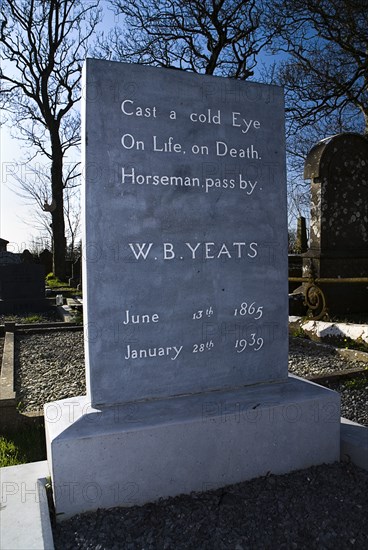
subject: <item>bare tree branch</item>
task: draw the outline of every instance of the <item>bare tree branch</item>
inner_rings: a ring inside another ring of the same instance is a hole
[[[233,78],[246,79],[253,75],[253,70],[256,65],[256,55],[270,42],[273,32],[269,30],[263,33],[262,22],[265,1],[259,0],[184,0],[134,0],[130,1],[120,0],[110,0],[117,13],[124,16],[125,26],[124,31],[116,29],[100,42],[100,55],[113,59],[159,66],[178,68],[199,73],[216,74]]]
[[[269,8],[269,26],[277,29],[277,38],[273,46],[275,50],[288,52],[289,56],[281,65],[279,71],[279,82],[285,86],[287,97],[287,112],[295,127],[302,128],[315,123],[324,118],[338,115],[341,121],[345,121],[344,130],[368,132],[368,0],[275,0]],[[355,112],[355,118],[350,115]]]

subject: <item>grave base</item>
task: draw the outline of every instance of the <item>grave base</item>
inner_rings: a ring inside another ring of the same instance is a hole
[[[59,521],[75,514],[99,508],[139,505],[165,497],[217,488],[269,473],[280,474],[322,463],[330,463],[340,459],[340,398],[337,393],[291,375],[286,382],[258,385],[234,390],[118,405],[98,410],[91,407],[87,397],[72,398],[45,405],[45,417],[49,466],[53,483],[56,512]]]

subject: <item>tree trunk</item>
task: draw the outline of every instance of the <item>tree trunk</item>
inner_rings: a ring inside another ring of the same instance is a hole
[[[52,213],[53,256],[53,269],[54,275],[64,282],[66,278],[66,247],[65,230],[63,200],[63,160],[62,149],[58,130],[54,130],[51,134],[52,160],[51,171],[51,179],[52,197],[55,207]]]

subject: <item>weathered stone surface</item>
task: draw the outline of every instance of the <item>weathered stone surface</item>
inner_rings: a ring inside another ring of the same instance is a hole
[[[310,151],[305,164],[305,178],[311,178],[312,206],[311,218],[310,249],[337,255],[342,253],[351,257],[356,257],[358,252],[366,256],[368,251],[368,140],[360,134],[345,133],[321,141]]]
[[[7,263],[0,266],[0,313],[14,313],[20,311],[35,311],[47,308],[48,305],[45,299],[45,284],[43,270],[42,266],[36,264],[18,263]],[[18,256],[13,253],[12,256]]]
[[[85,120],[84,249],[84,299],[87,324],[87,367],[89,392],[94,405],[235,387],[287,378],[287,243],[283,92],[281,88],[153,68],[91,60],[87,60]]]
[[[45,406],[45,417],[48,428],[48,454],[53,456],[51,468],[58,520],[67,518],[74,514],[99,508],[139,505],[164,497],[203,490],[210,481],[212,489],[270,473],[280,474],[321,463],[335,462],[340,457],[340,406],[338,394],[314,384],[293,378],[281,383],[258,385],[235,391],[186,396],[173,399],[145,401],[95,410],[86,397],[58,401]]]
[[[314,146],[306,159],[304,176],[311,179],[311,209],[310,250],[304,255],[303,275],[324,278],[352,278],[367,277],[368,271],[368,140],[362,135],[347,133],[323,140]],[[365,306],[368,296],[368,283],[363,284],[337,285],[322,285],[330,313],[353,313],[365,311]]]

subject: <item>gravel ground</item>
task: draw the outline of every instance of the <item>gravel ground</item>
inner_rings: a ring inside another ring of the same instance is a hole
[[[368,427],[368,376],[352,383],[348,381],[336,383],[337,382],[329,382],[324,385],[340,393],[341,399],[341,415],[344,417],[364,425]]]
[[[324,375],[331,372],[353,368],[360,368],[363,366],[361,361],[351,360],[348,361],[337,354],[332,346],[323,345],[319,345],[309,340],[301,338],[289,338],[289,370],[295,374],[302,377],[309,377],[322,374]]]
[[[348,464],[336,463],[332,465],[324,465],[281,476],[269,476],[230,486],[219,490],[180,496],[139,507],[110,509],[76,516],[70,520],[58,524],[54,530],[55,550],[144,550],[169,549],[218,550],[225,549],[238,550],[325,549],[338,550],[354,548],[359,549],[368,548],[368,533],[365,528],[368,511],[368,472]]]
[[[83,339],[83,332],[64,332],[56,331],[51,333],[29,334],[17,334],[15,348],[15,380],[16,392],[21,404],[21,410],[28,412],[42,410],[44,403],[79,395],[84,395],[86,391],[85,379]]]
[[[187,549],[199,550],[214,549],[250,550],[267,549],[329,549],[368,548],[368,534],[365,527],[368,510],[368,472],[349,464],[338,463],[331,465],[323,465],[281,476],[267,476],[218,490],[176,497],[140,507],[116,508],[77,516],[54,527],[55,550],[82,550]],[[83,332],[56,332],[49,334],[17,335],[16,350],[17,388],[25,410],[40,410],[44,402],[85,393]],[[328,348],[315,346],[298,339],[291,339],[289,365],[290,371],[301,376],[307,376],[361,366],[357,361],[345,361]],[[368,413],[367,409],[368,385],[361,382],[352,388],[346,382],[333,385],[335,389],[340,389],[342,397],[342,415],[368,425]]]
[[[327,374],[335,371],[353,368],[360,368],[364,367],[364,363],[357,361],[348,361],[338,356],[332,347],[323,346],[319,346],[307,340],[295,338],[290,338],[289,349],[289,371],[301,377],[305,377],[322,374]],[[324,385],[340,393],[341,397],[341,415],[348,419],[362,424],[368,426],[368,376],[353,385],[350,381],[324,383]]]

